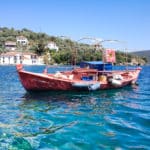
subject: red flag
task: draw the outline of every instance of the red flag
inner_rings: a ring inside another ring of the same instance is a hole
[[[116,62],[115,50],[111,49],[106,49],[103,54],[104,60],[106,62],[112,62],[112,63]]]

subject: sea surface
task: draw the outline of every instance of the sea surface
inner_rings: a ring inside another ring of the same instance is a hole
[[[150,149],[150,66],[143,66],[138,81],[139,86],[127,87],[115,90],[107,90],[91,92],[58,92],[30,93],[26,92],[19,81],[15,66],[0,66],[0,150],[102,150],[124,150],[129,149],[138,150],[146,150]],[[25,66],[25,69],[31,71],[39,72],[43,71],[44,66]],[[64,70],[68,67],[50,67],[48,72],[55,72],[58,70]]]

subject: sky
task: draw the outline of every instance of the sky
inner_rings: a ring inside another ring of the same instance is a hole
[[[114,40],[125,41],[126,47],[129,51],[150,50],[150,0],[23,0],[25,1],[17,0],[0,0],[0,27],[6,27],[10,28],[19,29],[26,28],[36,32],[43,32],[49,35],[54,36],[67,36],[76,41],[83,37],[92,37],[101,39],[106,40]]]

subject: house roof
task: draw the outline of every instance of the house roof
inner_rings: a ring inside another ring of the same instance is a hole
[[[27,40],[27,38],[23,36],[17,36],[16,39],[19,40]]]
[[[8,52],[6,53],[2,53],[1,56],[10,56],[23,55],[23,56],[26,55],[38,55],[33,53],[27,52],[24,53],[20,52]]]
[[[16,46],[16,42],[12,41],[6,41],[5,44],[5,46],[9,45],[13,45]]]
[[[48,43],[56,43],[53,41],[48,41]]]
[[[21,55],[21,53],[19,52],[8,52],[6,53],[2,53],[1,56],[10,56]]]

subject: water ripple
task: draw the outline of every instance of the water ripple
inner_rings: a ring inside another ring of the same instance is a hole
[[[1,70],[0,78],[1,82],[0,83],[0,149],[4,150],[7,149],[24,149],[28,150],[61,149],[67,150],[76,149],[80,150],[85,149],[89,150],[94,149],[124,150],[125,149],[149,149],[150,145],[150,95],[149,91],[150,91],[149,67],[143,67],[143,69],[138,80],[139,86],[133,87],[126,87],[121,89],[90,92],[64,92],[28,93],[24,90],[19,81],[14,66],[0,66],[0,72]],[[26,69],[33,70],[40,72],[43,68],[43,66],[36,67],[26,66]],[[53,68],[52,73],[56,70]],[[144,74],[146,70],[147,74]]]

